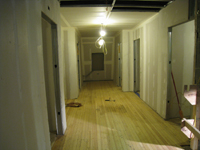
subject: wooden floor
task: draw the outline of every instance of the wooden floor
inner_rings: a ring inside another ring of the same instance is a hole
[[[112,81],[104,81],[100,82],[85,82],[78,99],[74,100],[67,100],[66,103],[73,102],[80,102],[83,106],[78,108],[66,107],[67,129],[64,136],[59,137],[55,142],[51,150],[172,150],[183,149],[180,145],[189,145],[189,141],[186,137],[180,130],[180,126],[172,121],[166,121],[163,119],[141,100],[137,95],[132,92],[122,92],[120,87],[115,86]],[[116,101],[104,101],[109,98]]]

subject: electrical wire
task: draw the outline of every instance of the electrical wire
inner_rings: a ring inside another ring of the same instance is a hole
[[[102,50],[105,56],[106,54],[107,56],[107,50],[105,41],[102,49]]]
[[[82,75],[83,77],[87,77],[94,71],[89,72],[87,75]]]
[[[102,38],[103,37],[99,37],[95,42],[95,44],[96,48],[101,49],[102,45],[99,44],[99,42]]]
[[[96,48],[101,49],[103,50],[101,51],[105,54],[103,55],[107,55],[107,51],[106,42],[102,39],[104,38],[100,37],[96,40],[95,44]],[[103,40],[103,44],[101,46],[99,43],[100,40]]]

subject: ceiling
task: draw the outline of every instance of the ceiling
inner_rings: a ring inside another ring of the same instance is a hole
[[[99,31],[103,22],[108,37],[109,36],[113,36],[123,29],[130,29],[156,14],[163,8],[167,6],[167,5],[173,1],[169,0],[115,0],[83,0],[60,0],[61,12],[61,25],[64,27],[74,27],[78,29],[82,37],[95,37],[99,36]]]

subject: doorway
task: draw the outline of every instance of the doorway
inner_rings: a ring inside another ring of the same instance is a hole
[[[139,97],[140,89],[140,39],[134,40],[134,44],[133,42],[134,46],[134,91]]]
[[[47,106],[48,120],[50,136],[52,144],[55,140],[57,134],[62,134],[61,112],[60,103],[60,90],[59,79],[58,58],[58,53],[57,32],[57,25],[52,21],[44,14],[42,12],[42,19],[41,17],[42,26],[42,30],[43,50],[43,54],[44,70],[45,86],[46,96]]]
[[[184,98],[183,93],[184,89],[184,85],[191,85],[193,84],[194,60],[194,53],[195,35],[194,24],[194,20],[188,22],[169,28],[169,56],[168,77],[168,83],[167,104],[167,119],[180,117],[179,112],[179,104],[183,112],[184,117],[189,118],[190,118],[192,109],[191,106],[188,101]],[[176,87],[179,100],[178,104],[175,90],[175,86]],[[172,73],[174,78],[175,84],[173,84],[172,75]]]

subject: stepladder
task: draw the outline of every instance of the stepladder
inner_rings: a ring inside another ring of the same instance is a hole
[[[184,87],[184,96],[193,107],[193,111],[191,119],[189,119],[183,118],[182,121],[181,126],[181,130],[187,137],[191,139],[190,146],[192,150],[198,150],[200,146],[199,144],[200,136],[200,130],[199,132],[200,126],[200,86],[196,85],[190,85],[189,88],[186,84]]]

